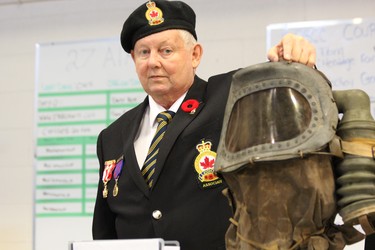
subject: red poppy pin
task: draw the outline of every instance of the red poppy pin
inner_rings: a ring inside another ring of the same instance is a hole
[[[190,99],[186,100],[186,101],[182,103],[181,108],[183,111],[191,114],[194,114],[199,105],[199,102],[197,100],[193,99]]]

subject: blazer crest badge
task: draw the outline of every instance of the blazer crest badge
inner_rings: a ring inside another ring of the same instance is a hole
[[[195,169],[198,174],[198,179],[200,183],[202,188],[207,188],[215,186],[222,183],[223,182],[221,178],[217,176],[214,170],[214,166],[216,158],[216,152],[215,152],[211,150],[212,144],[210,141],[206,141],[202,140],[202,142],[197,145],[196,148],[199,153],[199,154],[196,158],[194,164]]]

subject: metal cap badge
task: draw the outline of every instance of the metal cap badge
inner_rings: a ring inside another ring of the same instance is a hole
[[[148,9],[145,14],[147,20],[149,21],[149,25],[158,25],[164,22],[163,13],[157,6],[156,8],[156,3],[151,1],[149,1],[146,5]]]

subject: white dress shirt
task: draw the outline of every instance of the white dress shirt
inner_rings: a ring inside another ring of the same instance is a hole
[[[166,111],[163,107],[156,103],[151,96],[148,96],[149,104],[145,111],[136,137],[134,143],[134,147],[139,167],[142,169],[145,160],[147,156],[148,150],[153,137],[156,132],[157,127],[157,123],[156,119],[157,115],[161,112]],[[180,97],[168,110],[172,111],[176,113],[186,95],[186,93]]]

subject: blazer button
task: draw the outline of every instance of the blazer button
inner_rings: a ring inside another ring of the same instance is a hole
[[[162,215],[161,211],[157,210],[154,210],[152,214],[153,218],[157,220],[161,219]]]

